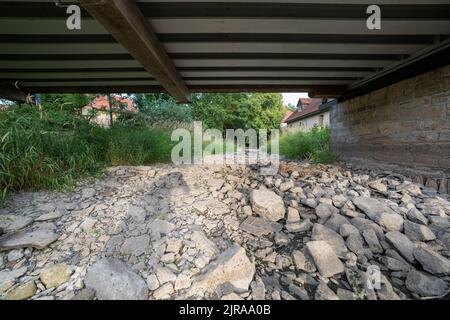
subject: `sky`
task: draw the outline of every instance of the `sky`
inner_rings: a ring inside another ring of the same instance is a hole
[[[299,98],[302,97],[308,97],[308,93],[283,93],[283,102],[284,106],[287,106],[289,103],[295,106],[296,106]]]

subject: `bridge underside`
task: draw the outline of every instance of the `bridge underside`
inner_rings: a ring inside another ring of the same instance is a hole
[[[168,1],[146,0],[137,1],[115,0],[101,0],[60,1],[59,7],[52,1],[25,0],[21,1],[8,1],[0,0],[0,96],[16,98],[19,92],[169,92],[181,102],[189,102],[191,92],[269,91],[275,92],[306,91],[317,97],[334,97],[349,98],[400,80],[403,75],[410,76],[446,65],[450,55],[450,3],[446,0],[427,0],[377,1],[381,8],[382,19],[381,30],[369,30],[365,24],[369,15],[365,12],[372,1],[360,0],[333,0],[308,1],[294,0],[190,1],[172,0]],[[81,30],[69,30],[66,26],[66,5],[79,3],[82,8]]]

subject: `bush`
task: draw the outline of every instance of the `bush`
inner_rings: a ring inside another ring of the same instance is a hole
[[[68,111],[43,108],[42,112],[32,107],[12,107],[0,112],[0,203],[4,200],[8,192],[15,190],[40,189],[66,189],[72,187],[79,177],[96,176],[101,174],[105,166],[114,165],[139,165],[169,161],[172,144],[169,133],[163,130],[151,129],[145,126],[128,127],[120,126],[114,127],[110,130],[92,125],[85,120]]]
[[[289,159],[293,160],[296,159],[306,159],[318,163],[333,163],[338,159],[331,151],[329,145],[330,131],[328,127],[321,129],[314,129],[309,132],[303,132],[299,131],[294,133],[289,133],[285,134],[280,137],[280,153]]]

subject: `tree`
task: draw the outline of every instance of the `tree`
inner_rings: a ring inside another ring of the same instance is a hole
[[[83,107],[89,104],[93,99],[95,95],[83,94],[41,94],[41,101],[44,106],[60,110],[73,111],[79,111]]]

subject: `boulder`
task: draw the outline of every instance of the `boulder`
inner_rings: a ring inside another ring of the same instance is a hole
[[[418,245],[414,250],[414,256],[419,263],[423,266],[423,269],[433,274],[442,276],[446,275],[450,275],[450,260],[444,257],[438,253],[429,248],[424,245]]]
[[[2,229],[4,233],[9,233],[18,231],[28,226],[32,223],[33,223],[33,218],[24,216],[12,215],[0,215],[0,229]]]
[[[30,282],[23,284],[16,288],[12,290],[5,296],[5,300],[24,300],[30,298],[36,294],[37,289],[36,285],[34,281],[30,281]]]
[[[203,296],[205,292],[211,293],[215,292],[218,287],[226,283],[230,283],[234,288],[234,292],[244,292],[248,290],[249,286],[253,279],[255,272],[255,266],[247,257],[245,249],[236,244],[224,252],[213,262],[207,267],[204,273],[198,276],[193,279],[193,284],[187,292],[187,297],[199,296]]]
[[[130,255],[139,256],[143,254],[147,249],[149,247],[150,241],[150,236],[148,235],[143,235],[135,237],[127,238],[124,242],[121,248],[121,253],[125,255]]]
[[[129,267],[123,262],[121,260],[109,258],[105,258],[98,261],[90,267],[86,275],[85,282],[86,287],[95,290],[97,298],[100,300],[146,300],[148,297],[148,288],[146,282]]]
[[[285,209],[283,199],[274,192],[263,187],[257,190],[253,190],[251,193],[251,199],[253,212],[257,214],[266,220],[275,222],[280,220],[285,217]]]
[[[356,197],[351,201],[360,209],[372,220],[388,231],[401,231],[403,228],[403,224],[404,220],[403,217],[395,212],[384,203],[377,199],[366,197]]]
[[[318,224],[314,224],[311,238],[315,241],[324,241],[328,243],[333,249],[336,254],[340,256],[344,256],[348,251],[344,240],[339,234],[332,230],[322,225]]]
[[[331,277],[336,274],[344,273],[344,267],[342,263],[339,259],[334,250],[327,242],[323,241],[309,241],[306,245],[308,252],[311,256],[317,268],[323,277]]]
[[[46,268],[40,272],[40,279],[47,289],[50,288],[57,287],[69,280],[70,276],[71,276],[72,272],[71,268],[67,265],[63,264],[59,264]]]
[[[387,232],[386,236],[387,241],[408,261],[411,263],[415,262],[414,254],[413,254],[415,246],[405,235],[399,232]]]
[[[315,208],[315,212],[318,217],[322,219],[325,219],[329,217],[333,214],[335,214],[339,212],[339,210],[333,206],[325,203],[321,203]]]
[[[425,273],[417,271],[413,269],[408,273],[405,284],[407,289],[421,296],[426,297],[436,297],[441,296],[446,293],[449,289],[449,285],[443,280],[434,276],[429,275]]]
[[[405,221],[404,224],[404,232],[405,234],[410,240],[415,241],[428,241],[435,240],[436,238],[435,234],[425,225],[421,224],[419,224],[409,221]]]
[[[5,235],[0,238],[0,251],[12,249],[24,248],[31,247],[38,249],[42,249],[46,247],[50,244],[56,241],[60,237],[55,231],[54,226],[47,225],[35,229],[31,229],[19,231],[15,233]]]

